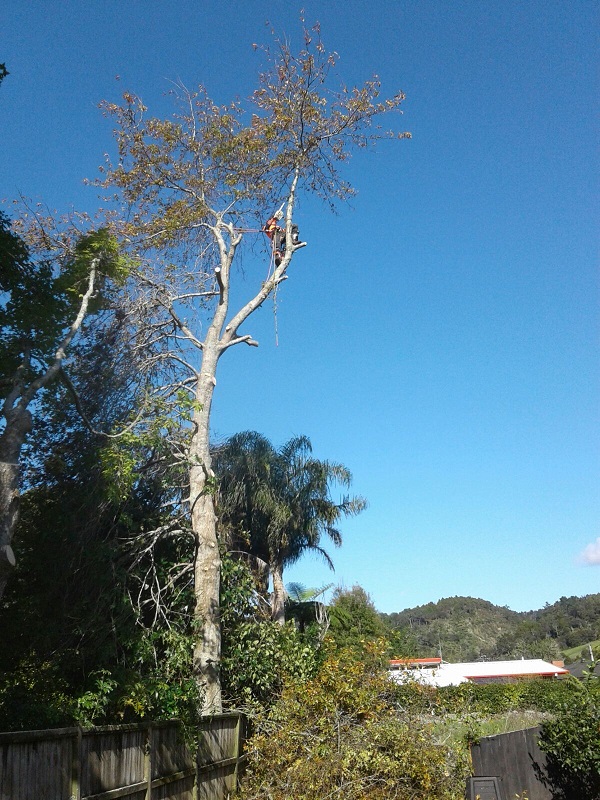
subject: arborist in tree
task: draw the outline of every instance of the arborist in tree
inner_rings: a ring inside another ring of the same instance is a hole
[[[267,220],[263,228],[264,231],[273,244],[274,261],[276,266],[279,266],[285,254],[286,244],[286,231],[277,224],[283,218],[283,203],[282,206],[276,211],[272,217]],[[299,241],[299,230],[297,224],[292,224],[291,229],[291,241],[294,246],[305,246],[306,242]]]

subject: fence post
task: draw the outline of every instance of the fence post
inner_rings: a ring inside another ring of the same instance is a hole
[[[238,712],[235,733],[235,748],[233,756],[236,759],[234,771],[234,781],[233,792],[237,790],[239,783],[239,761],[241,750],[241,736],[242,732],[241,727],[242,715]]]
[[[78,724],[75,739],[72,745],[71,774],[71,800],[81,800],[81,771],[82,749],[82,728]]]
[[[196,730],[196,735],[193,740],[195,745],[192,754],[194,762],[194,771],[195,771],[193,784],[192,789],[192,800],[198,800],[199,769],[198,764],[198,747],[197,728]]]
[[[145,779],[147,783],[146,794],[146,800],[151,800],[152,796],[152,776],[153,768],[152,725],[150,722],[147,727],[147,737],[146,741],[144,765],[145,773]]]

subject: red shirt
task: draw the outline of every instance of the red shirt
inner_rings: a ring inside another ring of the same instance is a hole
[[[272,240],[279,226],[277,224],[278,221],[276,217],[272,217],[264,224],[263,231],[267,234],[268,238]]]

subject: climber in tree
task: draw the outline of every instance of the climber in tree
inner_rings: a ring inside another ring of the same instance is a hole
[[[267,220],[263,228],[264,231],[273,244],[273,249],[275,265],[279,266],[284,256],[286,247],[286,231],[277,224],[283,218],[283,204],[274,214],[272,217]],[[307,242],[300,242],[299,237],[299,230],[297,224],[292,224],[291,231],[291,241],[294,246],[305,246]]]

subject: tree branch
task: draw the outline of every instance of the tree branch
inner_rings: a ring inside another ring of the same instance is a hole
[[[238,328],[270,295],[278,284],[287,277],[285,273],[290,263],[295,247],[286,247],[285,256],[281,263],[275,270],[271,279],[263,284],[260,291],[238,311],[227,325],[219,343],[220,352],[224,352],[231,345],[238,342],[234,340]],[[286,205],[286,241],[291,242],[292,216],[300,171],[297,165],[290,188]],[[238,341],[245,341],[243,337]]]
[[[56,351],[53,362],[46,372],[40,376],[30,384],[29,388],[23,393],[20,403],[24,408],[28,406],[37,392],[51,381],[58,373],[61,368],[62,362],[65,356],[67,348],[80,328],[86,315],[89,303],[94,291],[96,272],[100,262],[100,258],[96,256],[91,262],[90,274],[88,281],[88,287],[82,298],[81,304],[77,315],[74,321],[60,343]]]

